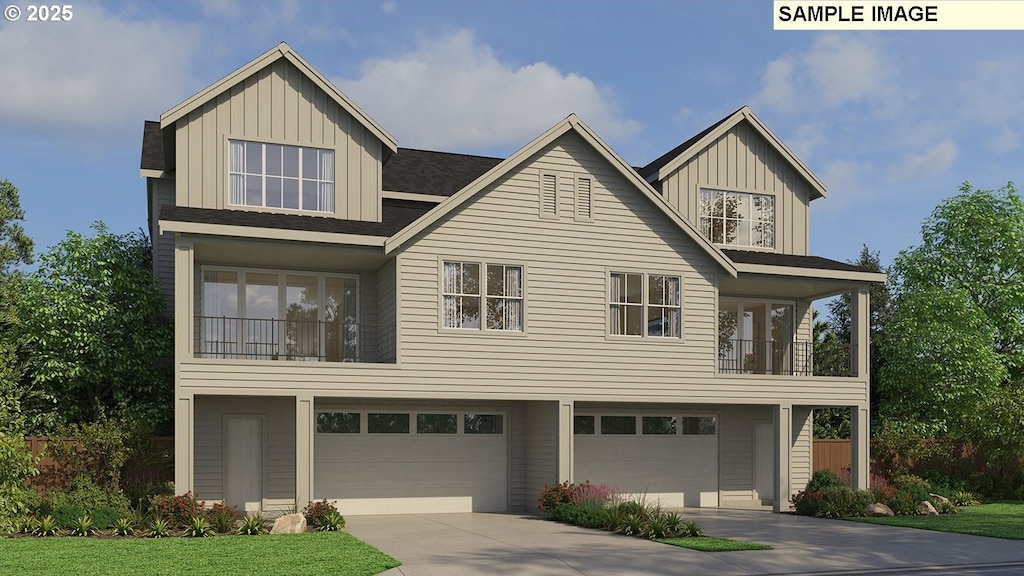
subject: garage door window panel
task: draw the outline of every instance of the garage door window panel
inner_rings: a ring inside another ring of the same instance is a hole
[[[632,416],[601,416],[601,435],[636,435],[636,417]]]
[[[464,415],[464,434],[503,434],[503,415],[499,414],[482,414],[468,413]]]
[[[410,433],[410,415],[407,413],[402,414],[398,413],[371,413],[367,415],[367,429],[369,434],[406,434]]]
[[[644,435],[677,435],[677,419],[673,416],[642,416],[642,431]]]
[[[574,418],[574,434],[579,435],[591,435],[595,434],[595,417],[590,415],[576,415]]]
[[[458,420],[456,414],[441,414],[421,413],[416,415],[416,434],[456,434]]]
[[[357,434],[361,432],[360,414],[348,412],[318,412],[316,416],[317,433],[340,434]]]
[[[712,416],[697,417],[695,416],[682,417],[681,427],[683,435],[715,435],[717,432],[717,418]]]

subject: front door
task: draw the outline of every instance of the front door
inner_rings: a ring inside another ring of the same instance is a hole
[[[774,423],[769,420],[755,420],[753,424],[754,458],[754,488],[756,492],[756,498],[761,500],[762,504],[772,504],[774,500]]]
[[[225,421],[224,456],[225,480],[224,495],[227,506],[236,506],[240,512],[258,511],[262,509],[263,451],[263,420],[259,417],[250,417],[228,416]]]

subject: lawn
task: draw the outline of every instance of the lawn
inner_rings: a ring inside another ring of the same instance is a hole
[[[719,552],[753,550],[769,550],[774,549],[770,546],[756,543],[738,541],[724,538],[712,537],[684,537],[680,538],[659,539],[658,542],[706,552]]]
[[[104,539],[71,537],[23,538],[0,538],[0,573],[25,575],[80,574],[121,576],[128,575],[154,575],[207,574],[228,575],[275,574],[344,576],[349,575],[372,575],[399,565],[398,561],[344,532],[323,532],[302,534],[198,538],[130,539]]]
[[[877,524],[925,529],[930,530],[986,536],[1007,539],[1024,540],[1024,501],[990,504],[960,508],[960,514],[932,516],[913,516],[850,518],[848,520]]]

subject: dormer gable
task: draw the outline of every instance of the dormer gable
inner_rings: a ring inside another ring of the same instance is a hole
[[[160,116],[160,128],[174,145],[165,147],[165,172],[173,171],[176,179],[176,205],[188,207],[275,212],[377,222],[381,221],[382,164],[398,150],[396,140],[321,74],[283,42]]]
[[[748,107],[744,106],[720,120],[637,171],[713,243],[724,248],[751,249],[790,254],[807,255],[809,248],[809,203],[826,195],[826,187],[807,167]]]

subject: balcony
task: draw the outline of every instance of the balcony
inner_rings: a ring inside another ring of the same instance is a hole
[[[719,374],[752,374],[761,375],[847,377],[856,376],[854,359],[857,347],[838,342],[812,343],[814,342],[728,339],[719,343]]]
[[[296,361],[319,362],[395,363],[395,326],[339,321],[291,320],[199,316],[196,320],[197,335],[194,355],[199,358]]]

